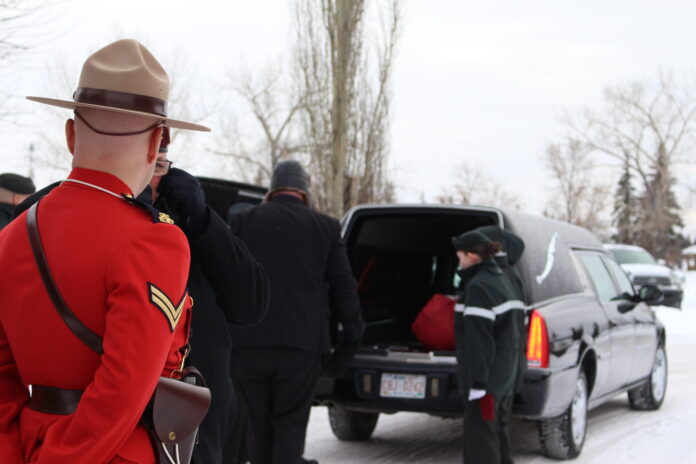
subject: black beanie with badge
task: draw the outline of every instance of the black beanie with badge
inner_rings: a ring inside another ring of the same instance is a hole
[[[0,187],[17,194],[33,194],[36,190],[35,185],[31,179],[14,173],[2,173],[0,176]]]

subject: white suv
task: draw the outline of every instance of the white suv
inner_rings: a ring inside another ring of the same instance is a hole
[[[677,308],[681,308],[681,304],[683,296],[680,279],[675,274],[673,270],[655,260],[653,256],[646,250],[638,246],[619,244],[608,244],[604,247],[613,254],[616,260],[627,273],[636,288],[640,288],[644,284],[656,285],[661,289],[664,295],[663,304]]]

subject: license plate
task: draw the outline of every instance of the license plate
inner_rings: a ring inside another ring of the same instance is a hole
[[[383,373],[381,379],[380,397],[387,397],[405,398],[416,399],[424,399],[426,387],[426,376],[422,375],[397,374],[389,373]]]

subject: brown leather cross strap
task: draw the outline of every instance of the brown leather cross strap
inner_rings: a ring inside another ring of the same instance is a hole
[[[76,410],[83,392],[80,390],[69,390],[46,386],[38,385],[32,385],[31,396],[29,404],[29,408],[35,411],[46,413],[66,415],[71,414]]]
[[[73,100],[77,102],[124,109],[159,115],[166,118],[167,105],[166,101],[153,97],[124,92],[83,87],[79,87],[73,94]]]
[[[102,338],[82,323],[70,309],[61,296],[51,275],[41,241],[37,221],[38,201],[30,209],[27,216],[27,226],[33,253],[42,279],[46,289],[52,301],[58,312],[68,327],[75,335],[80,340],[96,353],[103,354],[102,342]]]

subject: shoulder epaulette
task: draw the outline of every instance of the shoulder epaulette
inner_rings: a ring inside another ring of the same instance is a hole
[[[154,223],[161,223],[174,224],[174,220],[167,214],[162,212],[155,208],[151,205],[136,197],[130,194],[126,194],[122,194],[124,199],[133,205],[141,208],[147,211],[151,216]]]

